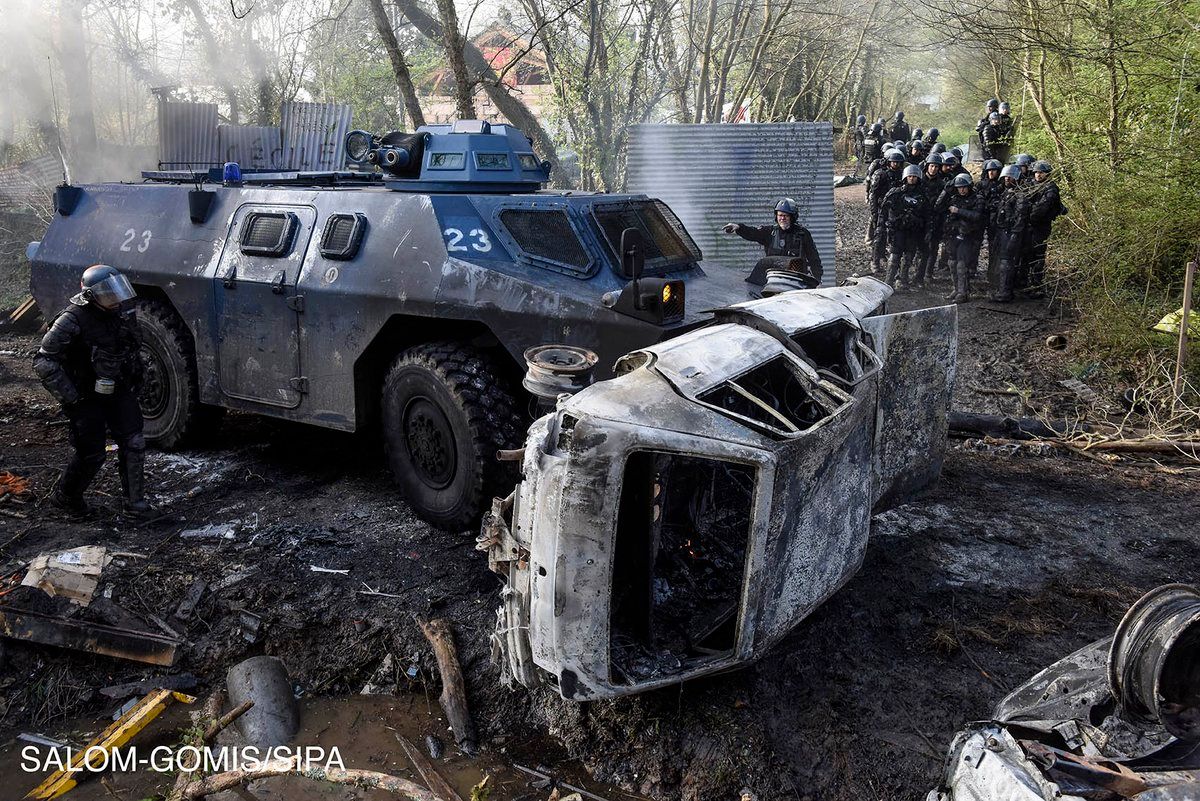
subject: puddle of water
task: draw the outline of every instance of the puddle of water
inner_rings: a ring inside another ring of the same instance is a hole
[[[437,736],[444,745],[443,759],[429,760],[464,799],[469,798],[471,788],[489,774],[492,801],[532,801],[548,797],[551,790],[532,787],[533,778],[512,767],[504,754],[488,751],[473,759],[457,751],[435,698],[418,695],[375,695],[301,700],[301,728],[291,747],[337,748],[341,762],[349,769],[365,769],[402,777],[424,786],[395,735],[405,735],[428,759],[423,740],[428,733]],[[226,793],[209,797],[215,801],[392,801],[400,796],[379,790],[369,791],[294,777],[278,777],[250,782],[245,793]],[[174,704],[132,741],[140,757],[147,757],[156,746],[176,746],[190,722],[187,713],[190,707]],[[144,768],[108,773],[109,786],[123,799],[141,799],[169,792],[175,777]],[[0,746],[0,772],[22,796],[43,780],[47,774],[28,772],[22,749],[33,746],[25,742],[10,740]],[[108,720],[91,718],[72,721],[39,734],[76,745],[84,744],[107,725]],[[582,779],[583,772],[576,762],[554,768],[557,778],[585,788],[608,801],[632,798],[629,794]],[[99,780],[90,777],[63,797],[70,801],[112,801],[112,796]],[[551,742],[522,742],[516,763],[535,768],[556,750]],[[49,749],[33,747],[43,757]],[[222,734],[218,746],[228,738]]]

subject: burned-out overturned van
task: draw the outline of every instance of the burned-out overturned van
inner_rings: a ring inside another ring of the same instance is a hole
[[[522,458],[524,480],[510,496],[496,500],[479,539],[493,568],[506,577],[493,648],[509,679],[526,686],[550,683],[565,697],[583,700],[633,693],[734,667],[758,657],[850,578],[863,560],[872,514],[937,478],[944,447],[948,395],[955,368],[955,307],[892,315],[876,314],[892,292],[886,284],[866,277],[847,286],[786,293],[717,310],[713,324],[626,355],[617,363],[617,375],[567,397],[531,427]]]

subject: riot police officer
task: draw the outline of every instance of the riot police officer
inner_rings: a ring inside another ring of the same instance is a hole
[[[1033,176],[1030,170],[1036,160],[1029,154],[1022,153],[1015,156],[1014,165],[1019,169],[1019,178],[1018,183],[1023,184],[1027,184],[1033,180]]]
[[[866,119],[865,115],[858,115],[855,125],[851,130],[851,135],[854,155],[856,160],[855,175],[862,168],[864,161],[864,143],[869,130],[866,124]]]
[[[1047,244],[1053,221],[1066,211],[1056,182],[1051,179],[1051,165],[1044,160],[1035,162],[1032,167],[1034,182],[1026,190],[1029,196],[1029,227],[1017,285],[1026,289],[1029,297],[1040,297],[1042,292]]]
[[[70,299],[70,304],[55,317],[34,358],[33,367],[46,389],[60,402],[69,421],[69,433],[73,454],[50,497],[52,503],[77,516],[90,511],[82,496],[105,461],[106,429],[116,441],[125,512],[141,516],[151,510],[144,497],[145,441],[143,435],[143,420],[137,397],[143,378],[140,332],[130,302],[136,295],[127,278],[110,265],[95,264],[83,272],[80,292]]]
[[[900,287],[908,287],[911,267],[919,249],[927,225],[929,206],[921,187],[921,169],[915,165],[909,165],[903,168],[902,183],[888,191],[882,203],[881,213],[886,221],[889,252],[887,283],[896,286],[898,278]]]
[[[997,233],[991,218],[1003,186],[1000,176],[1003,165],[997,159],[990,159],[984,163],[981,178],[977,190],[983,201],[986,209],[985,230],[988,246],[987,280],[994,287],[997,283],[998,251]]]
[[[926,232],[922,238],[917,256],[917,266],[913,286],[920,288],[924,288],[926,275],[932,271],[933,263],[936,258],[941,236],[941,217],[937,212],[937,203],[946,185],[946,180],[941,171],[941,155],[932,152],[924,163],[921,187],[927,201],[930,215],[928,219]]]
[[[912,138],[910,125],[905,120],[905,116],[903,111],[897,110],[889,130],[889,134],[892,139],[903,143],[907,142]]]
[[[907,161],[911,164],[919,165],[923,163],[927,154],[927,150],[923,141],[915,138],[907,145]]]
[[[860,158],[863,165],[868,165],[881,157],[884,145],[885,144],[882,126],[877,123],[870,126],[864,136],[862,143],[862,153]]]
[[[939,128],[931,127],[931,128],[923,139],[928,148],[932,148],[936,143],[937,145],[940,134]]]
[[[985,126],[988,124],[991,113],[999,111],[1000,101],[995,98],[991,98],[986,104],[984,116],[978,122],[976,129],[976,133],[982,137],[982,132]]]
[[[728,234],[735,234],[746,240],[758,243],[764,247],[765,256],[782,256],[803,258],[809,273],[818,280],[822,277],[823,270],[820,257],[810,232],[798,222],[799,208],[795,201],[790,198],[783,198],[774,205],[775,225],[753,227],[738,223],[727,223],[722,230]]]
[[[900,150],[892,149],[886,156],[886,167],[875,172],[870,183],[868,193],[868,202],[873,228],[872,269],[881,272],[885,269],[888,242],[887,219],[883,207],[884,199],[890,190],[900,185],[903,177],[902,173],[905,163],[905,156]]]
[[[981,132],[981,141],[985,159],[994,159],[1003,163],[1007,161],[1010,142],[1010,129],[1004,125],[1001,116],[997,111],[990,114],[988,123]]]
[[[953,192],[943,226],[943,243],[949,253],[950,265],[955,288],[949,299],[951,303],[964,303],[970,299],[970,281],[977,268],[982,234],[986,218],[986,203],[975,189],[970,174],[956,174],[947,191]]]
[[[996,233],[996,244],[998,263],[997,273],[998,285],[992,297],[993,301],[1008,302],[1012,300],[1022,247],[1029,221],[1029,204],[1027,195],[1020,183],[1020,171],[1016,165],[1007,165],[1000,173],[1003,187],[992,209],[991,220]]]

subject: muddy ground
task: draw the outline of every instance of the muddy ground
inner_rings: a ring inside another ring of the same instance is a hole
[[[469,536],[427,528],[397,499],[374,441],[228,414],[200,449],[151,456],[149,471],[162,517],[136,527],[120,523],[111,510],[82,525],[53,515],[42,503],[66,454],[64,420],[30,373],[34,336],[0,336],[0,466],[32,480],[29,502],[0,508],[0,574],[43,551],[94,543],[145,556],[124,558],[105,573],[113,600],[137,615],[168,618],[196,579],[209,582],[176,671],[196,675],[201,695],[234,663],[257,652],[281,656],[305,696],[355,694],[389,652],[399,673],[415,662],[422,676],[410,686],[401,678],[398,693],[423,693],[436,668],[412,615],[445,616],[454,624],[477,724],[491,760],[503,762],[521,751],[581,761],[614,799],[629,792],[656,799],[723,799],[747,785],[765,799],[919,799],[937,781],[946,747],[962,723],[984,717],[1006,691],[1060,656],[1107,633],[1136,595],[1163,582],[1193,580],[1200,568],[1195,478],[1128,463],[1108,465],[1067,455],[1035,456],[953,444],[940,483],[912,503],[877,517],[864,565],[856,577],[760,662],[747,670],[629,699],[575,705],[548,693],[503,690],[487,653],[499,586]],[[1046,348],[1046,334],[1071,331],[1066,312],[1045,301],[999,306],[984,302],[962,307],[957,407],[978,411],[1076,413],[1082,402],[1058,381],[1081,373],[1071,354]],[[68,718],[112,711],[98,688],[155,674],[134,664],[8,642],[0,686],[0,744],[24,729],[53,733]],[[837,190],[840,273],[864,268],[862,188]],[[97,500],[114,507],[120,490],[111,464],[96,486]],[[944,283],[927,293],[898,295],[893,309],[936,305]],[[239,624],[243,609],[263,617],[260,638],[251,644]],[[231,536],[210,537],[196,529],[228,523]],[[492,798],[516,798],[530,789],[507,787]],[[347,576],[312,571],[312,567],[350,570]],[[1118,388],[1099,388],[1110,401]]]

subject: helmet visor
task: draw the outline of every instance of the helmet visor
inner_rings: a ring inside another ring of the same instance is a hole
[[[116,308],[122,303],[136,297],[136,293],[127,278],[121,274],[113,274],[88,288],[92,300],[102,307],[110,309]]]

